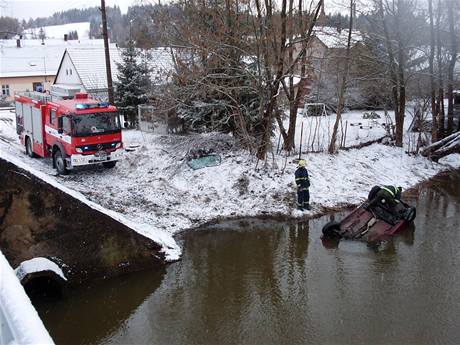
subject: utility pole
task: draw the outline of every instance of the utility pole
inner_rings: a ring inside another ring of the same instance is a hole
[[[104,41],[105,55],[105,59],[107,79],[108,96],[110,104],[114,104],[114,100],[113,89],[111,69],[110,58],[107,26],[106,9],[105,4],[105,0],[101,0],[101,4],[102,24],[102,33]]]

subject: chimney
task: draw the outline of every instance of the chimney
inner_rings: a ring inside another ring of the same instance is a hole
[[[17,38],[16,43],[17,48],[21,48],[21,41],[22,40],[18,39]]]
[[[64,41],[67,41],[68,39],[68,34],[64,34]]]
[[[325,26],[326,24],[326,17],[324,5],[324,1],[322,2],[321,11],[317,19],[317,26]]]

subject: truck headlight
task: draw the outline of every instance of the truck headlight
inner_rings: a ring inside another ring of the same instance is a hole
[[[116,148],[120,148],[122,145],[121,141],[120,143],[119,141],[116,145]]]
[[[82,149],[77,147],[76,150],[77,153],[83,153],[83,150]]]

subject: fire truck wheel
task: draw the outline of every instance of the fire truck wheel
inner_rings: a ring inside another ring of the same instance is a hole
[[[63,175],[67,175],[68,174],[68,170],[66,167],[66,163],[64,158],[60,150],[57,150],[54,155],[53,157],[54,161],[54,164],[58,173],[59,174]]]
[[[103,165],[104,167],[109,169],[114,168],[117,162],[118,161],[112,161],[108,162],[104,162]]]
[[[29,137],[26,137],[26,141],[25,145],[26,147],[26,153],[29,157],[34,158],[35,156],[35,155],[32,148],[32,143]]]

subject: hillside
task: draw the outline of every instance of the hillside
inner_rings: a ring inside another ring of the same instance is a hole
[[[41,28],[35,28],[29,29],[25,31],[26,38],[30,39],[39,37],[41,29],[43,29],[45,35],[47,39],[62,39],[64,36],[64,34],[68,34],[71,32],[76,31],[78,35],[78,39],[89,39],[90,26],[90,22],[82,22],[78,23],[72,23],[60,25],[45,26]]]

